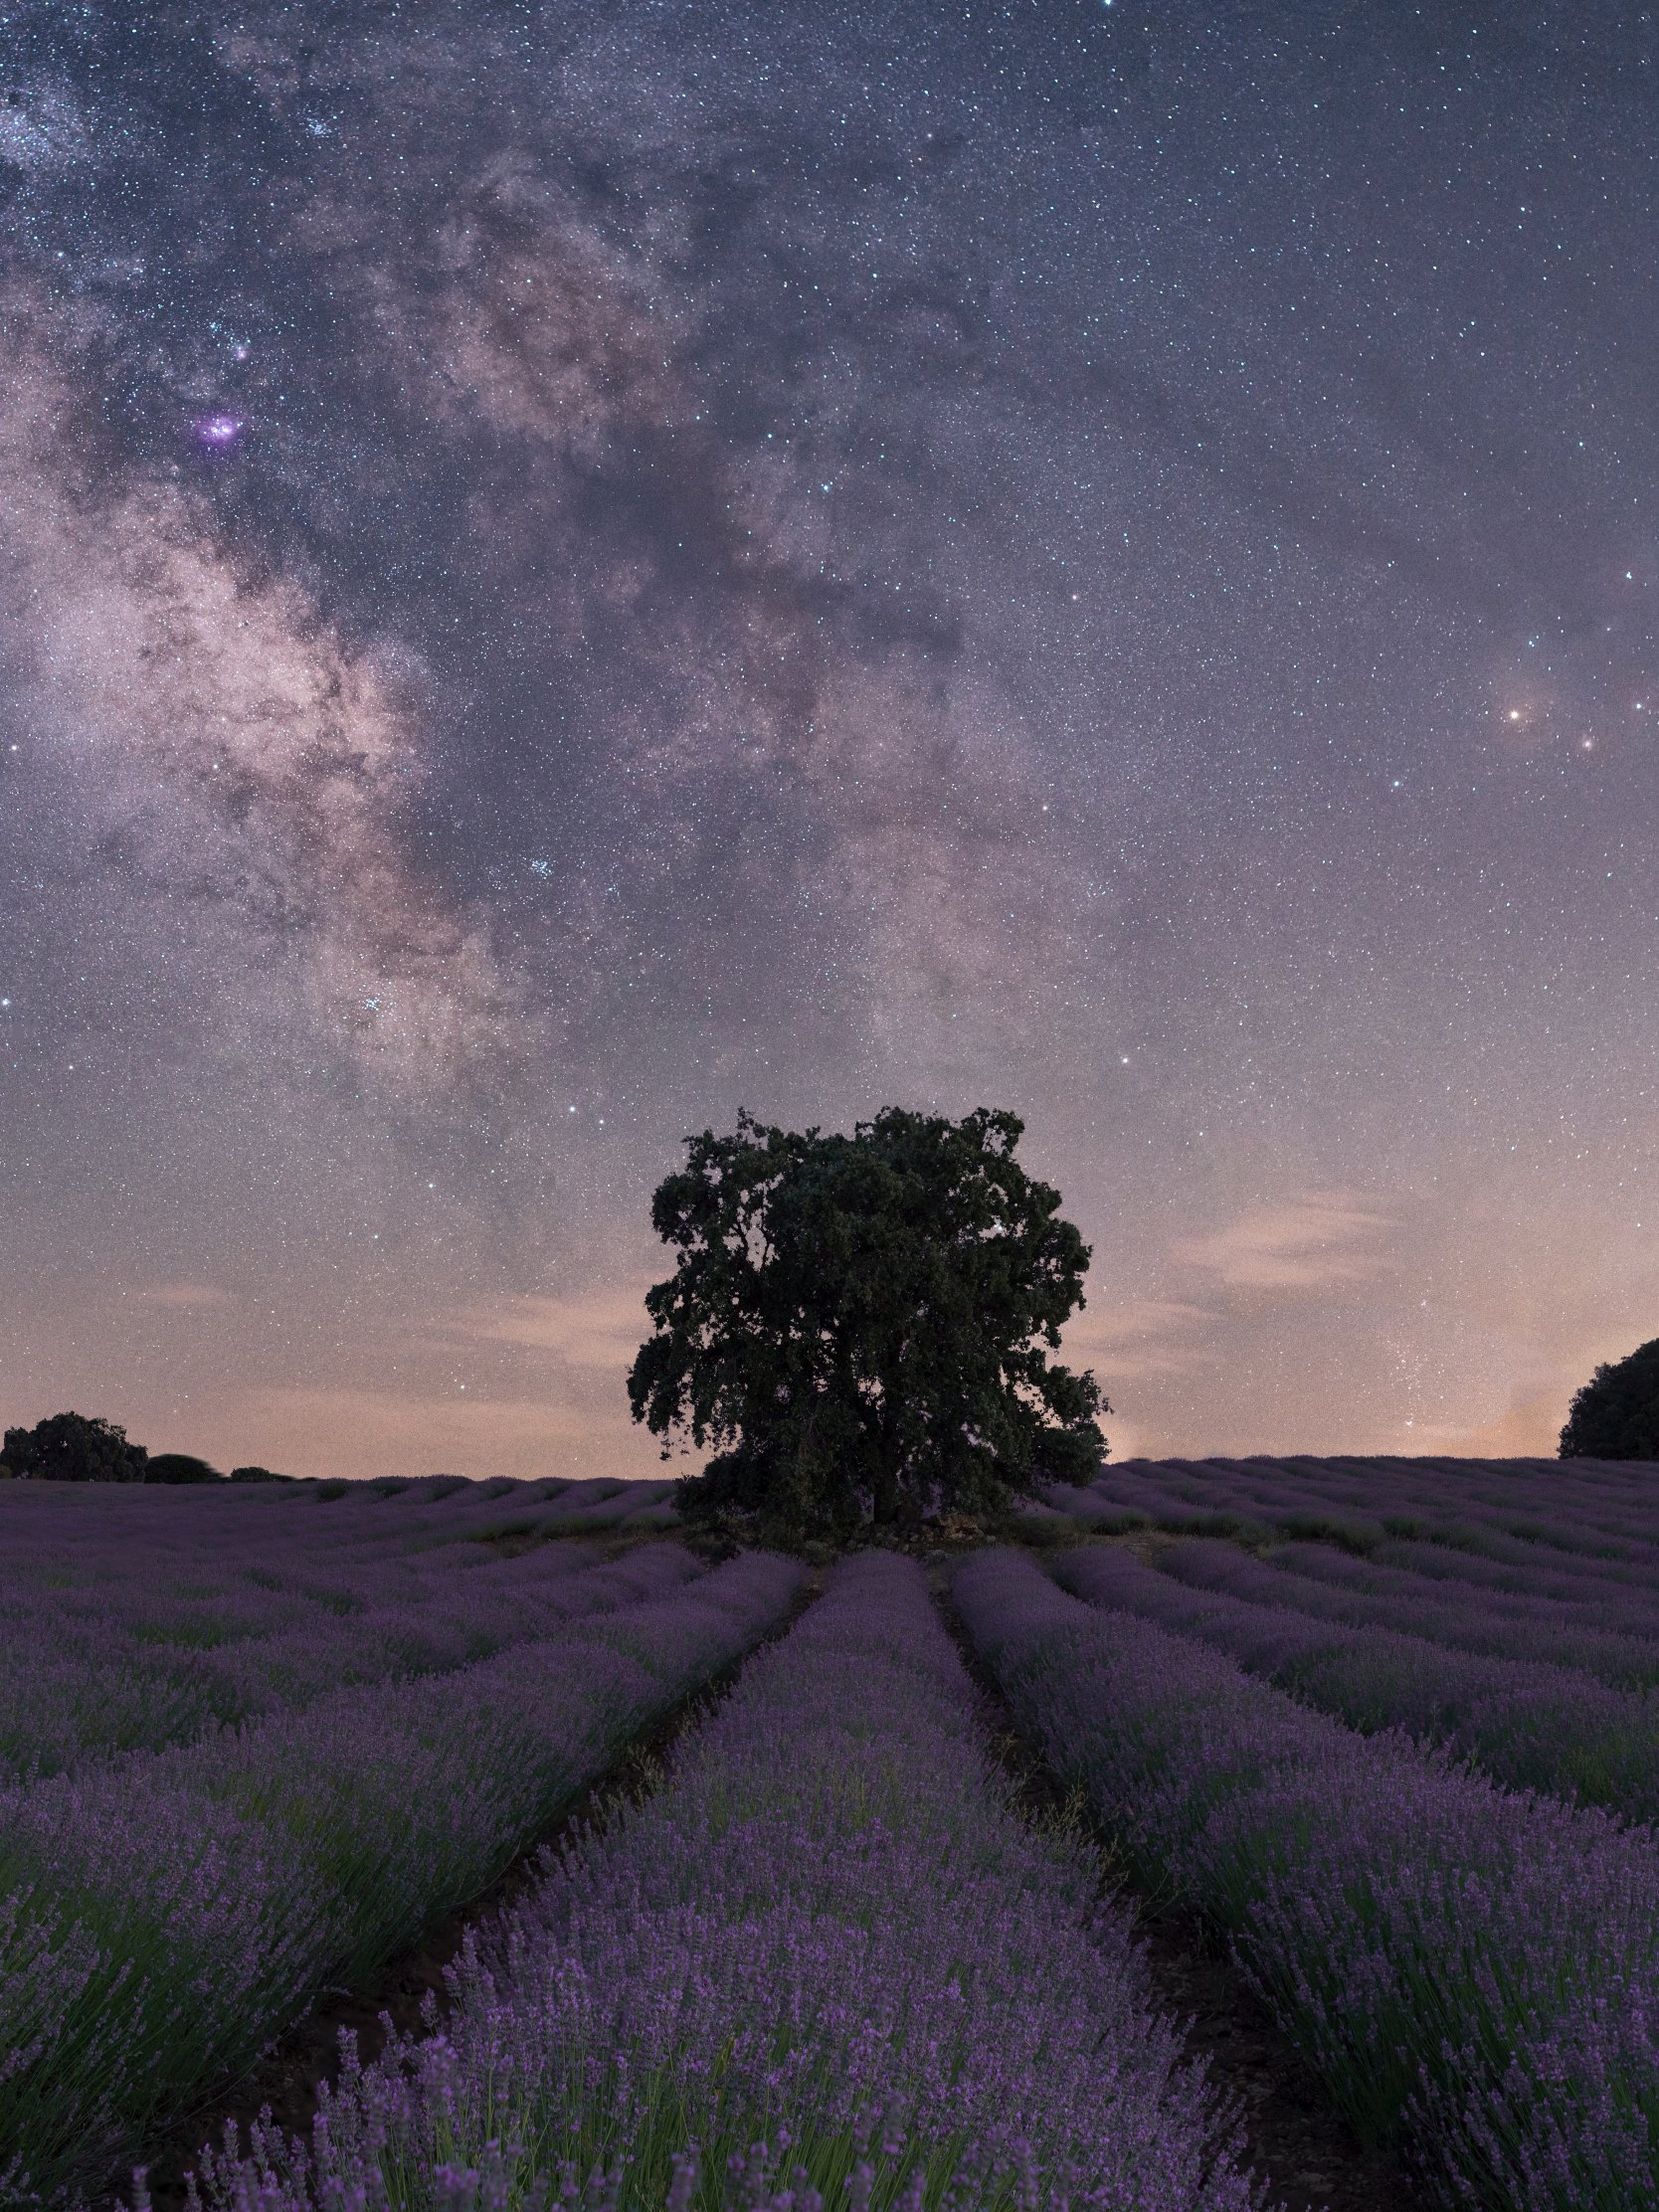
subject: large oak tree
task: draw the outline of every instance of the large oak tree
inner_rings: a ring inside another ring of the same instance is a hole
[[[1023,1125],[1013,1113],[980,1109],[959,1122],[890,1108],[845,1136],[770,1128],[743,1114],[731,1136],[707,1131],[689,1141],[687,1163],[653,1194],[652,1225],[678,1255],[674,1273],[645,1297],[654,1332],[640,1350],[628,1382],[634,1415],[655,1433],[715,1451],[702,1474],[680,1483],[679,1510],[693,1521],[732,1517],[844,1537],[866,1522],[914,1524],[945,1510],[994,1511],[1048,1479],[1087,1480],[1107,1450],[1096,1417],[1108,1408],[1092,1373],[1075,1374],[1052,1358],[1063,1322],[1079,1307],[1090,1254],[1075,1226],[1059,1217],[1059,1193],[1028,1176],[1014,1156]]]

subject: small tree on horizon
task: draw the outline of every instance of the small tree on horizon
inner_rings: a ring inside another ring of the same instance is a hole
[[[959,1122],[889,1108],[848,1135],[782,1131],[741,1113],[735,1134],[689,1139],[685,1169],[664,1179],[652,1198],[652,1226],[679,1253],[674,1274],[645,1296],[655,1333],[643,1345],[628,1380],[632,1413],[654,1433],[717,1448],[702,1474],[680,1481],[675,1503],[690,1522],[736,1520],[845,1538],[865,1524],[913,1526],[943,1511],[994,1512],[1051,1479],[1089,1480],[1107,1449],[1095,1416],[1109,1410],[1096,1380],[1053,1361],[1061,1325],[1080,1305],[1090,1250],[1059,1212],[1059,1193],[1028,1176],[1014,1155],[1024,1125],[1012,1113],[980,1109]]]
[[[107,1420],[68,1411],[42,1419],[32,1428],[16,1427],[5,1430],[0,1465],[17,1476],[43,1480],[143,1482],[148,1456],[146,1448],[128,1442],[124,1428]]]
[[[1560,1456],[1628,1460],[1659,1459],[1659,1341],[1656,1337],[1618,1362],[1598,1365],[1591,1379],[1575,1393],[1560,1441]]]

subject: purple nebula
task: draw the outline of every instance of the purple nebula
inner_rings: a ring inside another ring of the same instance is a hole
[[[192,424],[192,433],[197,444],[205,449],[218,451],[227,450],[239,441],[245,426],[241,418],[222,413],[212,413],[195,418]]]

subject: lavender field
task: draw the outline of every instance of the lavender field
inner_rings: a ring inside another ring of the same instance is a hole
[[[1316,2076],[1356,2148],[1397,2162],[1401,2203],[1533,2212],[1659,2207],[1659,1525],[1642,1467],[1586,1462],[1261,1460],[1124,1464],[988,1540],[805,1561],[676,1542],[664,1484],[0,1485],[0,2205],[143,2204],[133,2169],[186,2141],[202,2212],[550,2212],[551,2207],[1102,2206],[1117,2212],[1245,2212],[1279,2203],[1284,2180],[1162,1993],[1136,1920],[1171,1915],[1223,1956]],[[309,2130],[208,2128],[204,2116],[330,1991],[362,1987],[549,1835],[557,1840],[507,1905],[476,1917],[426,2024],[343,2061]],[[706,1690],[659,1764],[584,1826],[556,1824],[648,1732]],[[1002,1755],[1012,1726],[1066,1817],[1017,1794]]]

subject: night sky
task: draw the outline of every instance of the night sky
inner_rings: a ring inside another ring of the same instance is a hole
[[[1618,7],[1149,0],[1027,5],[299,4],[228,10],[12,0],[0,20],[0,1419],[101,1412],[147,1444],[305,1472],[654,1473],[621,1386],[655,1273],[647,1197],[689,1132],[735,1115],[841,1128],[881,1107],[1012,1106],[1096,1253],[1072,1348],[1108,1388],[1113,1451],[1549,1451],[1575,1382],[1659,1330],[1659,22]]]

